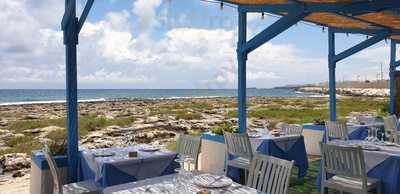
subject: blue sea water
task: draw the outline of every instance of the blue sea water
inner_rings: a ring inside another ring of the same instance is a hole
[[[82,101],[98,101],[122,99],[150,99],[173,98],[193,98],[216,97],[226,97],[237,96],[237,90],[233,89],[80,89],[78,92],[78,99]],[[65,90],[49,90],[37,89],[33,90],[23,89],[18,89],[16,90],[0,90],[0,104],[21,104],[30,103],[53,102],[60,102],[65,101]],[[248,89],[247,91],[247,96],[262,96],[281,97],[285,97],[308,96],[313,94],[299,93],[291,89]]]

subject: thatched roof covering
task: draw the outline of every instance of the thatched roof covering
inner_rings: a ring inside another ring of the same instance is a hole
[[[312,13],[303,20],[325,26],[332,27],[348,29],[366,29],[385,28],[390,29],[396,31],[400,31],[400,15],[394,12],[384,11],[380,11],[361,15],[353,16],[328,12],[320,12]],[[288,0],[223,0],[223,1],[235,4],[244,5],[275,5],[292,3],[294,1]],[[298,0],[298,2],[309,4],[327,4],[325,3],[345,5],[349,3],[362,2],[363,0]],[[390,37],[400,41],[400,35]],[[286,15],[281,13],[277,14]],[[366,2],[369,0],[364,0]]]

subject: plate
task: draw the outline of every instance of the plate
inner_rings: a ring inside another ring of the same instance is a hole
[[[387,146],[397,146],[397,144],[392,142],[384,142],[384,145]]]
[[[158,146],[145,146],[139,149],[142,151],[149,152],[153,152],[161,150],[160,149],[160,147]]]
[[[218,188],[227,187],[231,185],[232,185],[233,181],[229,178],[224,176],[220,176],[208,174],[204,174],[196,176],[193,179],[193,183],[197,185],[198,186],[205,188]]]
[[[367,145],[366,145],[362,146],[363,151],[364,150],[371,151],[378,151],[381,149],[379,147]]]
[[[111,152],[104,151],[102,152],[98,152],[94,153],[94,156],[97,157],[110,157],[115,155],[115,153]]]
[[[248,133],[248,136],[251,138],[257,138],[262,136],[258,133]]]

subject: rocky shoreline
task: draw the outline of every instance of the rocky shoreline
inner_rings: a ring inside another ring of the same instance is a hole
[[[355,96],[374,97],[388,97],[390,92],[389,89],[375,88],[337,88],[336,91],[338,95],[347,96]],[[326,95],[329,94],[329,89],[325,87],[300,87],[295,89],[297,91],[307,93],[313,93],[322,94]]]

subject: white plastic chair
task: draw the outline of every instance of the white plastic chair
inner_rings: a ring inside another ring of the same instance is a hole
[[[321,150],[322,156],[322,169],[321,190],[321,194],[327,193],[327,189],[329,188],[337,190],[341,192],[345,192],[357,194],[366,194],[373,189],[377,189],[378,194],[382,193],[380,180],[367,177],[364,156],[363,151],[361,147],[347,147],[341,146],[331,145],[320,143]],[[334,176],[328,179],[326,173],[334,174]]]
[[[55,194],[100,194],[100,190],[96,185],[94,181],[85,181],[79,182],[63,185],[61,179],[59,171],[55,161],[46,144],[42,150],[42,152],[43,152],[50,169],[50,170],[53,180],[54,185],[54,189],[53,189]]]
[[[389,141],[394,142],[399,144],[400,143],[399,134],[397,130],[398,120],[396,116],[397,115],[390,115],[385,117],[384,118],[384,127],[387,134],[388,132],[389,137]]]
[[[348,130],[347,126],[345,122],[333,121],[326,121],[325,125],[326,129],[325,134],[326,142],[329,142],[331,137],[332,138],[335,139],[348,140]]]
[[[176,151],[179,155],[188,156],[193,159],[194,166],[195,170],[198,170],[198,158],[200,150],[201,142],[201,137],[199,136],[192,136],[184,134],[180,134],[177,141],[177,146]]]
[[[227,159],[225,165],[225,170],[226,176],[228,173],[228,166],[246,170],[245,171],[245,179],[247,179],[248,170],[249,170],[252,158],[253,158],[253,152],[251,144],[247,133],[240,134],[236,133],[232,133],[226,132],[224,130],[224,135],[225,143],[227,147],[227,153],[226,157]],[[230,160],[229,159],[230,156],[235,156],[235,158]]]
[[[258,191],[270,194],[287,194],[288,190],[291,173],[294,161],[289,161],[270,156],[260,154],[256,154],[253,159],[251,165],[248,179],[247,186],[257,189]]]
[[[287,135],[302,135],[303,129],[303,127],[299,125],[289,124],[283,124],[282,127],[282,132],[283,132]]]

